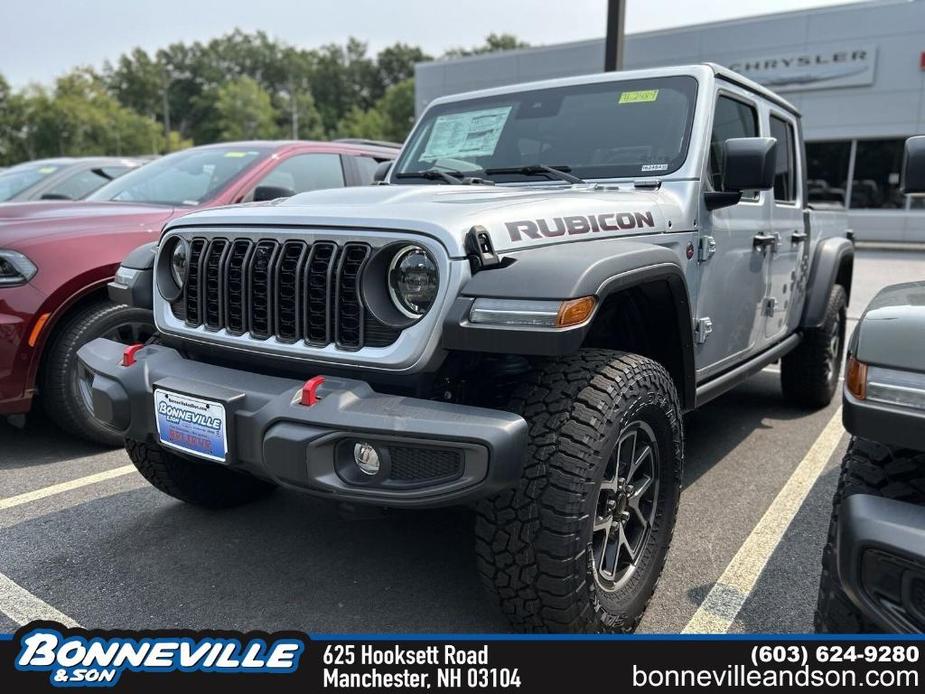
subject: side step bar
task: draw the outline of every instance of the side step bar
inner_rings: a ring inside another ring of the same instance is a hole
[[[802,335],[796,333],[746,362],[724,373],[698,385],[696,392],[696,407],[699,407],[721,395],[770,364],[784,356],[796,347],[802,339]]]

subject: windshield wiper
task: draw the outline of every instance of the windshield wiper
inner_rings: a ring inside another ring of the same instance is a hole
[[[568,173],[572,168],[566,165],[554,166],[550,166],[542,164],[535,164],[516,167],[490,168],[485,170],[485,175],[504,174],[518,174],[527,176],[544,175],[555,178],[574,184],[585,183],[583,179]]]
[[[462,173],[457,171],[447,172],[432,168],[415,172],[402,172],[395,175],[396,178],[421,178],[429,180],[438,180],[451,185],[463,185]]]
[[[109,181],[114,180],[114,176],[110,174],[101,168],[92,168],[91,172]]]

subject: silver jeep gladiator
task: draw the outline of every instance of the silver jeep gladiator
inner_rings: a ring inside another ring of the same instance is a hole
[[[152,308],[159,334],[143,346],[95,340],[81,348],[79,376],[101,421],[123,434],[131,460],[155,487],[183,501],[210,507],[232,507],[283,486],[347,503],[387,507],[475,506],[477,563],[481,574],[515,628],[533,631],[630,631],[638,624],[664,565],[679,502],[684,451],[683,415],[780,359],[783,395],[806,408],[827,405],[838,386],[854,252],[841,214],[808,209],[800,115],[791,103],[715,64],[595,75],[521,85],[438,99],[421,116],[394,165],[367,188],[313,192],[267,205],[218,209],[188,215],[167,224],[156,248],[141,248],[127,258],[110,290],[116,301]]]

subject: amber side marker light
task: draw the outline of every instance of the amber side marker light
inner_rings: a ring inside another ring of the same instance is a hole
[[[40,335],[47,322],[50,317],[51,313],[43,313],[37,320],[28,338],[28,346],[32,349],[37,343]]]
[[[867,376],[868,366],[850,355],[847,363],[845,384],[848,391],[858,400],[863,400],[866,398],[867,384]]]
[[[568,327],[580,324],[589,318],[594,309],[596,301],[594,296],[589,296],[562,302],[557,315],[556,322],[556,327]]]

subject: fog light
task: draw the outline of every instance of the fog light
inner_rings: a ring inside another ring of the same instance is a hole
[[[360,471],[367,475],[372,476],[376,475],[380,469],[380,458],[378,453],[372,445],[367,443],[357,443],[354,447],[354,460]]]

